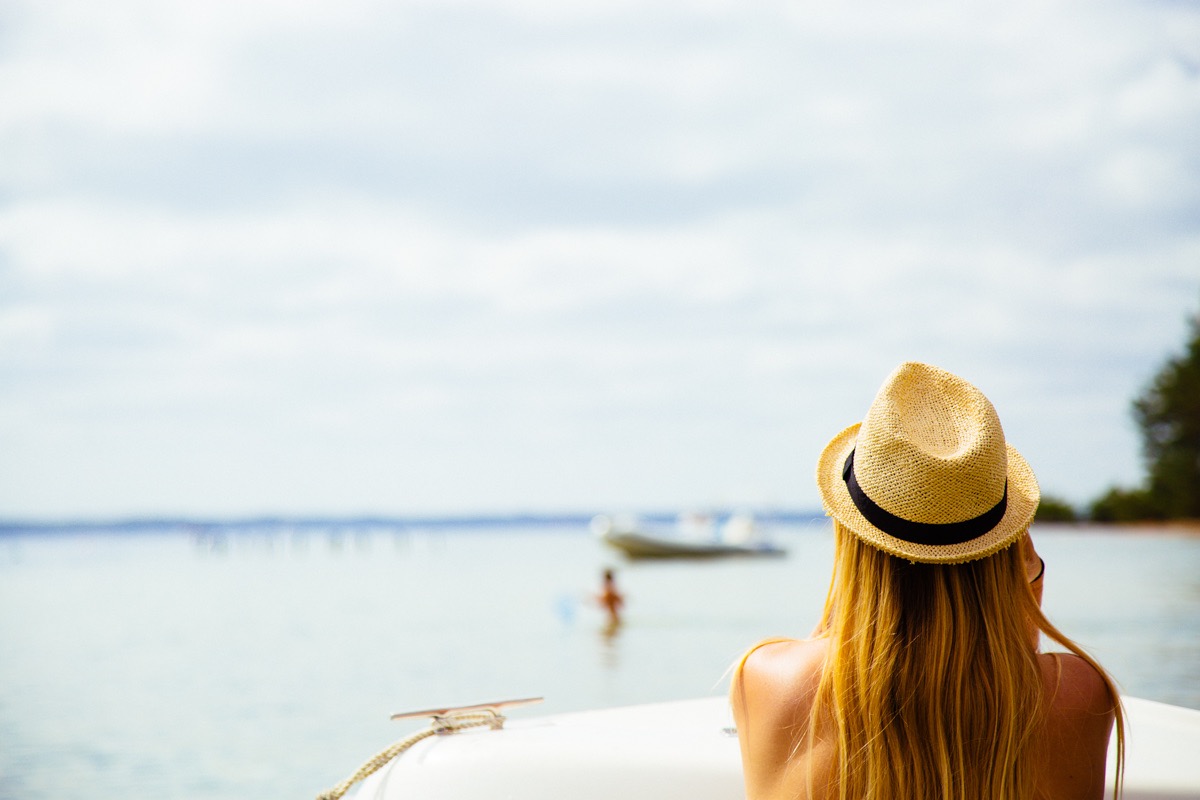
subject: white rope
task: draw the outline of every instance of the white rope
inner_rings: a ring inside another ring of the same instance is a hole
[[[340,800],[354,784],[364,779],[378,770],[390,761],[424,739],[434,735],[444,735],[468,728],[488,725],[495,729],[501,727],[505,718],[493,709],[485,709],[480,711],[458,712],[445,715],[434,715],[429,728],[411,735],[393,744],[367,761],[352,775],[328,791],[317,796],[317,800]]]

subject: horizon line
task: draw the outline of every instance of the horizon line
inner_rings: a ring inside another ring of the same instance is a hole
[[[483,512],[452,514],[244,514],[240,515],[140,514],[103,516],[99,515],[53,519],[32,517],[16,518],[0,518],[0,535],[27,532],[42,532],[144,530],[171,528],[178,529],[291,527],[295,528],[348,527],[483,527],[491,525],[585,525],[598,515],[619,516],[626,514],[653,522],[672,522],[690,510],[658,510],[619,512],[593,511],[539,511]],[[740,511],[749,513],[759,521],[798,522],[825,518],[824,511],[776,507],[753,508],[736,506],[732,507],[715,507],[696,512],[718,517],[727,516]]]

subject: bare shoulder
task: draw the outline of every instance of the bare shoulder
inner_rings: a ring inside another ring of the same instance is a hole
[[[824,639],[775,639],[758,643],[744,656],[734,676],[731,695],[734,711],[739,723],[759,722],[774,726],[785,716],[795,719],[797,715],[806,716],[808,705],[819,681],[827,644]]]
[[[765,689],[769,687],[786,690],[799,688],[798,684],[808,683],[814,675],[819,675],[828,642],[823,639],[774,639],[764,641],[753,647],[743,660],[741,669],[743,680],[760,686]]]
[[[806,729],[824,663],[827,641],[823,639],[795,640],[768,640],[755,646],[746,654],[734,676],[730,697],[741,750],[747,798],[794,797],[788,778],[797,774],[792,767],[811,758],[807,749],[798,749]]]
[[[1039,786],[1048,797],[1094,800],[1103,797],[1108,744],[1116,713],[1116,703],[1103,676],[1089,662],[1072,654],[1057,653],[1039,655],[1046,702],[1044,738],[1038,762]]]
[[[1115,710],[1115,704],[1107,683],[1101,674],[1089,663],[1076,655],[1068,653],[1052,653],[1039,656],[1048,707],[1052,715],[1083,720],[1108,718],[1110,722]]]

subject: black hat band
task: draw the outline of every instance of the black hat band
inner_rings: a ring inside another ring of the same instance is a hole
[[[1003,518],[1007,507],[1007,479],[1001,500],[989,510],[973,518],[953,523],[925,523],[906,520],[883,509],[867,496],[858,484],[854,472],[854,452],[853,448],[844,463],[843,476],[851,499],[865,519],[880,530],[894,537],[910,543],[934,546],[959,544],[981,536],[996,527]]]

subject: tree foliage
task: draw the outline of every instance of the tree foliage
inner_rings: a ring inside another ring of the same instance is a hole
[[[1190,336],[1184,353],[1169,360],[1160,371],[1146,392],[1134,402],[1134,416],[1143,434],[1143,452],[1148,468],[1147,489],[1155,507],[1167,518],[1200,518],[1200,313],[1192,318]]]
[[[1078,517],[1074,507],[1064,500],[1054,496],[1042,495],[1041,499],[1034,518],[1036,522],[1075,522]]]
[[[1144,393],[1133,401],[1133,415],[1141,431],[1147,475],[1144,487],[1132,490],[1113,488],[1093,503],[1090,510],[1092,518],[1099,521],[1120,521],[1158,519],[1200,518],[1200,313],[1191,319],[1189,338],[1183,353],[1168,360],[1159,371]]]
[[[1096,522],[1126,522],[1161,519],[1164,514],[1153,504],[1149,491],[1145,489],[1130,490],[1118,488],[1112,488],[1091,504],[1089,517]]]

